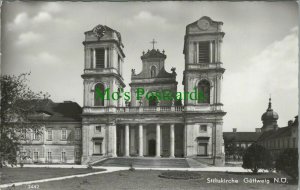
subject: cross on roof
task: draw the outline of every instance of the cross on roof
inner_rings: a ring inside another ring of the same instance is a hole
[[[152,43],[153,45],[153,50],[154,48],[154,44],[157,43],[157,40],[156,42],[154,38],[150,43]]]

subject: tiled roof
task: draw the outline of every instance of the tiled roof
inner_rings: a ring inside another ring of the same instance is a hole
[[[36,112],[38,113],[35,116],[36,119],[41,119],[45,121],[76,121],[80,122],[81,118],[82,108],[75,102],[70,101],[66,101],[61,103],[56,103],[50,100],[44,100],[46,101],[41,101],[38,106]]]
[[[223,132],[223,137],[225,142],[252,142],[256,141],[261,134],[262,133],[256,132]]]
[[[298,127],[298,116],[296,116],[295,119],[291,125],[284,127],[278,128],[275,130],[267,131],[262,134],[258,139],[258,141],[262,141],[272,139],[274,139],[287,136],[291,136],[292,132],[292,128],[294,127]]]
[[[277,130],[273,130],[264,132],[259,138],[258,141],[263,141],[267,139],[270,140],[268,139],[273,139],[286,136],[290,136],[291,132],[291,127],[284,127],[280,128],[277,128]]]

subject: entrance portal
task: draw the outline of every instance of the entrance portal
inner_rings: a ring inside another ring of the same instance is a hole
[[[155,156],[156,152],[156,141],[152,139],[153,140],[149,140],[148,143],[148,148],[149,156]]]

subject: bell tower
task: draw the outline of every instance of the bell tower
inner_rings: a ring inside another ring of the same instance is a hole
[[[107,26],[103,25],[98,25],[91,30],[86,32],[85,33],[85,41],[83,42],[85,55],[84,64],[84,73],[82,77],[84,81],[84,100],[83,107],[112,107],[121,106],[121,99],[115,100],[110,97],[104,95],[110,95],[115,92],[125,87],[123,76],[123,62],[125,56],[123,52],[123,46],[120,33],[117,31]],[[101,98],[101,92],[103,95]]]
[[[223,136],[223,116],[227,113],[222,110],[221,95],[221,86],[223,75],[225,70],[222,66],[221,57],[221,45],[224,34],[221,28],[223,24],[222,22],[214,21],[210,18],[205,16],[186,26],[186,30],[183,53],[185,58],[185,69],[183,75],[183,83],[185,92],[197,94],[194,96],[184,97],[185,117],[185,149],[185,156],[206,155],[212,159],[214,165],[224,165]],[[201,127],[203,127],[205,132],[198,132],[202,130]]]
[[[189,106],[204,106],[209,107],[212,105],[216,105],[221,104],[221,88],[222,76],[225,70],[222,66],[221,57],[221,45],[224,34],[221,29],[222,22],[213,21],[211,18],[205,16],[194,22],[186,26],[186,30],[184,48],[183,52],[185,56],[185,68],[183,82],[185,92],[191,92],[197,89],[198,93],[197,99],[185,98],[185,105],[189,110]]]

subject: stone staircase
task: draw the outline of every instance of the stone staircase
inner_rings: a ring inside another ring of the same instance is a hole
[[[206,167],[205,165],[198,162],[183,158],[123,158],[120,157],[116,158],[110,158],[97,162],[94,163],[93,166],[99,166],[120,167],[131,167],[131,166],[135,168],[188,168],[193,167],[197,168]]]

